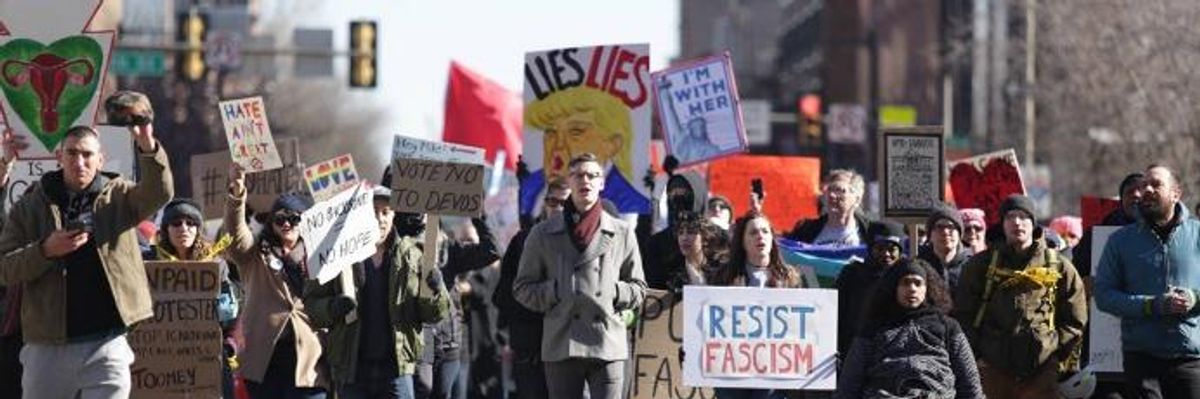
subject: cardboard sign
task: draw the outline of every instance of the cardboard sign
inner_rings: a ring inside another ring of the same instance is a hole
[[[837,316],[837,290],[686,286],[684,290],[684,350],[687,356],[684,360],[684,385],[691,386],[817,390],[833,390],[836,386]]]
[[[862,105],[856,104],[831,104],[828,111],[829,115],[829,119],[828,138],[830,143],[853,144],[864,144],[866,140],[866,134],[867,114],[865,109]]]
[[[568,162],[574,157],[585,152],[595,154],[606,170],[606,186],[601,197],[611,200],[620,213],[648,214],[651,210],[649,189],[640,183],[649,166],[648,150],[652,123],[652,97],[649,44],[623,44],[588,47],[576,47],[526,53],[525,60],[523,159],[532,175],[522,182],[522,193],[521,204],[522,213],[532,213],[536,200],[551,180],[568,177]]]
[[[948,163],[950,184],[953,191],[957,209],[978,208],[985,212],[988,225],[998,224],[1002,216],[998,214],[1000,203],[1011,194],[1025,194],[1025,189],[1015,151],[1008,149]]]
[[[268,211],[278,195],[303,189],[303,166],[300,162],[299,151],[299,140],[294,138],[283,138],[275,143],[280,152],[284,167],[260,173],[250,173],[246,174],[247,203],[249,207],[258,212]],[[193,199],[201,205],[205,219],[219,218],[223,217],[228,194],[228,174],[232,163],[228,152],[222,151],[212,153],[193,155],[191,160],[190,169]]]
[[[304,169],[304,177],[306,186],[316,201],[324,201],[344,190],[354,186],[359,180],[351,154],[344,154],[332,159],[314,165]]]
[[[1084,231],[1093,226],[1100,224],[1107,215],[1121,207],[1121,203],[1119,199],[1102,198],[1098,197],[1082,196],[1080,205],[1082,224]]]
[[[485,151],[480,148],[458,144],[424,140],[398,135],[393,140],[392,159],[404,158],[411,159],[421,159],[434,161],[477,164],[481,165],[485,164]]]
[[[261,97],[254,97],[244,99],[224,101],[220,102],[218,107],[229,144],[230,154],[234,162],[242,166],[248,172],[260,172],[280,168],[283,164],[274,142],[266,115],[265,106]]]
[[[683,167],[746,151],[748,145],[732,66],[730,53],[727,51],[720,55],[708,57],[653,73],[655,104],[669,152],[677,158]]]
[[[942,127],[936,126],[904,129],[884,128],[880,143],[880,155],[882,160],[879,164],[881,178],[881,206],[884,217],[903,220],[909,223],[921,223],[935,207],[944,201],[944,172],[945,164]]]
[[[97,126],[102,150],[105,156],[105,162],[101,170],[118,173],[125,179],[137,181],[139,177],[135,176],[136,155],[132,137],[126,128],[113,126]],[[46,173],[59,169],[59,164],[54,158],[49,159],[20,159],[15,162],[10,172],[4,199],[6,209],[10,209],[24,194],[29,185],[39,180]]]
[[[1123,360],[1120,319],[1113,315],[1099,310],[1093,297],[1089,297],[1090,314],[1088,330],[1089,338],[1089,361],[1088,366],[1096,372],[1111,372],[1118,373],[1123,372]],[[1091,276],[1095,276],[1098,269],[1103,250],[1112,234],[1122,226],[1096,226],[1093,230],[1093,238],[1091,251]]]
[[[222,332],[219,325],[216,306],[221,282],[218,262],[146,262],[145,266],[151,289],[155,313],[153,318],[140,324],[126,336],[135,354],[135,361],[130,368],[132,379],[132,398],[162,398],[219,397],[221,392]]]
[[[6,2],[0,10],[0,116],[16,135],[23,136],[30,147],[19,155],[23,159],[45,159],[53,157],[53,151],[64,138],[67,130],[76,125],[94,125],[101,100],[102,83],[107,73],[108,62],[115,43],[116,33],[112,30],[100,30],[92,22],[102,4],[101,0],[80,1],[70,0],[16,0]]]
[[[311,276],[315,276],[322,285],[337,276],[346,267],[373,255],[380,237],[379,225],[375,216],[372,189],[365,183],[360,183],[351,189],[343,191],[327,201],[320,202],[303,213],[299,230],[308,250],[308,258],[307,263]]]
[[[406,212],[473,217],[480,215],[483,210],[485,173],[482,165],[440,162],[425,160],[400,158],[392,162],[392,205],[399,212]]]
[[[749,209],[751,185],[752,178],[762,178],[766,197],[764,203],[764,211],[770,219],[776,231],[789,231],[796,221],[817,216],[817,199],[819,195],[820,163],[818,158],[739,155],[718,160],[709,164],[708,176],[710,193],[725,196],[732,203],[735,215],[741,215]]]
[[[687,357],[681,353],[683,338],[683,315],[682,302],[678,302],[674,294],[664,290],[648,289],[634,334],[634,354],[631,360],[633,369],[631,390],[626,397],[633,399],[682,399],[686,398],[705,399],[715,398],[715,394],[708,388],[684,386],[682,382],[682,359]]]

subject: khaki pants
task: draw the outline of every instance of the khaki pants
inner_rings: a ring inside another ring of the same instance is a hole
[[[1059,399],[1057,383],[1057,365],[1052,361],[1047,362],[1039,371],[1032,376],[1024,379],[1020,379],[1008,372],[995,367],[991,367],[980,360],[978,367],[985,396],[990,399]]]

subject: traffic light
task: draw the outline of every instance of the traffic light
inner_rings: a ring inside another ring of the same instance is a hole
[[[188,48],[177,53],[175,62],[178,74],[186,80],[193,81],[200,80],[205,75],[206,69],[203,47],[204,39],[207,35],[208,23],[207,15],[201,14],[194,9],[186,13],[180,14],[177,20],[177,31],[176,40]]]
[[[350,27],[350,47],[351,53],[350,76],[350,86],[357,88],[375,88],[377,79],[376,60],[377,38],[376,21],[352,21]]]
[[[821,98],[815,94],[805,94],[798,99],[797,104],[797,112],[801,136],[801,140],[817,143],[821,140],[822,127]]]

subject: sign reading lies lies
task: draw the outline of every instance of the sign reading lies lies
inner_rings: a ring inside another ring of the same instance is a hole
[[[687,355],[683,364],[684,384],[690,386],[819,390],[833,390],[836,384],[837,314],[837,291],[824,289],[796,289],[686,286],[684,293],[684,351]]]

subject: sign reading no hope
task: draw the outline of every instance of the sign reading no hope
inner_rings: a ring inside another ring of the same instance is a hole
[[[481,214],[484,201],[484,170],[483,165],[400,158],[393,161],[392,170],[392,203],[398,212],[406,212],[473,217]]]

